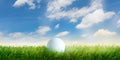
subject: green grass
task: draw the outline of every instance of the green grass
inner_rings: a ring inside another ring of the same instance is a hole
[[[120,60],[120,46],[68,46],[65,51],[64,53],[60,53],[49,51],[43,46],[44,47],[6,47],[0,46],[0,60]]]

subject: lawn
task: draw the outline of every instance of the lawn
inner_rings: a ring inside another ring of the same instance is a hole
[[[48,51],[45,46],[39,47],[33,47],[31,46],[27,47],[29,46],[19,47],[10,47],[0,46],[0,60],[120,60],[120,46],[67,46],[65,52],[63,53],[51,52],[53,51]]]

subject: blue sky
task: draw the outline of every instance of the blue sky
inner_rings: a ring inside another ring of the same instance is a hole
[[[31,37],[35,38],[36,41],[37,39],[37,38],[50,38],[58,37],[67,40],[80,40],[78,41],[85,40],[81,42],[91,40],[91,42],[94,38],[97,42],[101,37],[104,43],[104,38],[109,42],[113,42],[114,40],[119,41],[120,31],[120,8],[120,1],[118,0],[77,0],[0,0],[0,38],[3,44],[6,42],[2,41],[6,38],[11,41],[15,39],[14,38],[19,42],[19,39],[25,38],[28,39],[25,37],[30,37],[29,40]],[[113,40],[109,40],[109,39],[111,36]],[[33,36],[37,36],[37,37],[36,39],[36,37]],[[39,40],[41,40],[42,39],[38,39]],[[97,40],[95,39],[99,39]],[[26,41],[27,43],[27,40]]]

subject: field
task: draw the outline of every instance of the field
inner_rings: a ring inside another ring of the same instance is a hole
[[[65,51],[64,53],[60,53],[49,51],[45,48],[47,47],[41,46],[43,47],[31,47],[33,46],[29,47],[6,47],[0,46],[0,60],[120,60],[120,47],[118,46],[68,46]]]

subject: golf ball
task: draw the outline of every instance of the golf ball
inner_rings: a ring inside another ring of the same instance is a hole
[[[59,52],[64,52],[65,50],[65,45],[63,41],[64,40],[62,40],[59,38],[55,38],[51,40],[47,43],[47,46],[48,50]]]

